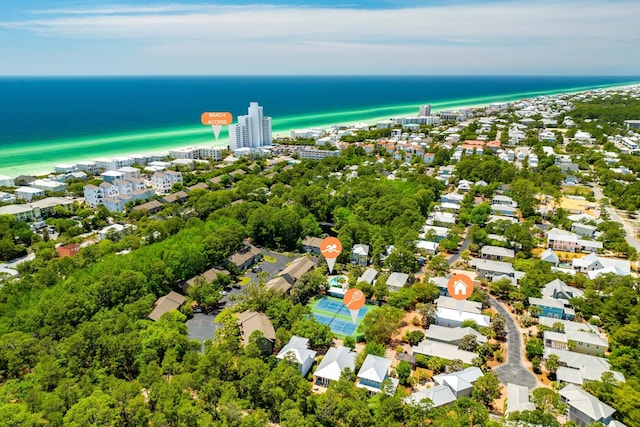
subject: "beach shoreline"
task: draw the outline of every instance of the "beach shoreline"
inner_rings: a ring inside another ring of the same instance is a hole
[[[134,154],[151,155],[167,155],[170,150],[193,146],[204,146],[222,148],[229,146],[225,128],[219,140],[214,140],[213,133],[208,127],[195,125],[190,126],[154,129],[150,129],[139,132],[122,132],[117,134],[97,136],[86,138],[73,138],[34,142],[24,147],[0,148],[0,153],[6,161],[10,161],[12,155],[16,157],[47,151],[49,155],[47,160],[26,164],[0,165],[0,174],[14,177],[20,175],[47,175],[53,172],[54,166],[62,163],[71,164],[83,161],[91,161],[101,158],[127,157]],[[292,130],[307,128],[327,128],[338,125],[350,125],[356,123],[365,123],[373,125],[377,122],[387,120],[394,116],[417,115],[418,104],[403,104],[401,105],[385,105],[345,111],[333,111],[294,116],[274,117],[272,134],[276,137],[289,136]],[[548,90],[445,100],[432,103],[432,113],[450,110],[487,107],[493,104],[510,103],[525,99],[547,96],[573,95],[589,91],[613,89],[622,90],[629,87],[637,86],[640,82],[628,82],[624,83],[596,85],[587,87]],[[142,149],[132,142],[145,140],[156,147],[149,149]],[[121,145],[128,142],[132,143],[129,150]],[[106,147],[117,142],[118,146],[110,150]],[[89,155],[84,151],[93,149],[98,152]],[[97,151],[96,144],[102,149]],[[56,149],[57,144],[62,148]]]

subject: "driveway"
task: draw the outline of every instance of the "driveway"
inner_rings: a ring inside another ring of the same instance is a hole
[[[471,240],[469,237],[465,237],[465,238],[460,246],[458,251],[456,253],[452,254],[448,261],[450,266],[454,265],[460,258],[460,253],[466,250],[467,250],[471,242]]]
[[[204,340],[213,340],[215,336],[215,332],[221,325],[214,322],[215,318],[219,312],[215,311],[209,314],[199,313],[194,313],[192,318],[188,319],[186,323],[188,328],[188,335],[190,340],[198,340],[202,343],[201,348],[201,352],[204,352]]]
[[[494,370],[502,384],[512,383],[524,386],[530,389],[535,388],[538,384],[537,378],[522,365],[522,342],[520,332],[515,322],[510,313],[493,298],[489,297],[489,305],[504,316],[508,333],[507,338],[507,358],[506,363],[494,369]]]

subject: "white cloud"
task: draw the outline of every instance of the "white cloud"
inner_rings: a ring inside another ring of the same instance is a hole
[[[251,60],[259,58],[261,66],[283,70],[303,70],[306,63],[347,61],[339,66],[358,73],[358,62],[364,68],[386,62],[389,70],[397,69],[395,62],[415,73],[430,66],[440,69],[465,66],[474,70],[490,69],[494,72],[507,68],[524,72],[528,66],[551,70],[573,65],[576,70],[587,66],[597,58],[604,58],[627,70],[640,71],[640,57],[629,54],[637,43],[637,23],[640,19],[640,3],[623,1],[608,2],[593,0],[584,2],[520,2],[440,6],[384,10],[279,7],[259,5],[251,6],[172,5],[154,6],[114,6],[91,9],[53,9],[44,11],[46,18],[0,22],[0,29],[28,32],[50,39],[94,39],[119,44],[127,51],[138,48],[137,54],[177,59],[203,67],[202,60],[188,57],[187,52],[197,51],[206,54],[232,58],[243,70],[252,66]],[[230,62],[221,65],[225,72],[236,72]]]

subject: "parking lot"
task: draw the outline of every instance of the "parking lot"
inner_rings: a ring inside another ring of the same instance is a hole
[[[213,340],[215,336],[215,332],[221,325],[214,322],[215,318],[223,308],[232,307],[238,303],[234,296],[243,294],[245,285],[240,287],[231,286],[225,290],[225,295],[221,300],[222,304],[221,308],[210,313],[194,313],[192,318],[187,320],[188,334],[190,339],[194,340],[198,340],[203,343],[206,339]],[[294,258],[264,249],[260,249],[264,256],[273,258],[276,262],[270,262],[263,260],[253,266],[254,270],[250,269],[243,275],[250,279],[252,283],[258,283],[260,270],[267,273],[266,282],[270,280],[286,267]],[[201,350],[204,351],[204,343]]]

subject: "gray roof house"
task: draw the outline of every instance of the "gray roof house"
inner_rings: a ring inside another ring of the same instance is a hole
[[[478,278],[491,278],[498,275],[505,275],[509,277],[515,277],[515,270],[512,264],[504,262],[476,258],[472,258],[471,264],[475,268],[477,272]]]
[[[456,397],[450,388],[445,385],[436,385],[436,386],[420,390],[413,393],[402,401],[406,404],[421,405],[425,399],[429,399],[431,407],[437,407],[449,404],[455,401]]]
[[[366,282],[372,285],[378,273],[377,272],[374,268],[368,268],[368,269],[364,271],[362,275],[357,279],[357,282]]]
[[[456,397],[468,396],[470,395],[475,381],[483,375],[482,371],[477,367],[470,367],[463,370],[449,374],[442,374],[433,376],[433,379],[437,384],[449,386]]]
[[[368,354],[365,360],[357,375],[358,380],[357,387],[366,389],[373,394],[378,393],[382,391],[382,384],[384,380],[389,379],[394,393],[399,383],[399,379],[388,377],[388,372],[392,361],[383,357]]]
[[[393,292],[397,291],[404,286],[407,282],[409,276],[405,273],[392,272],[386,281],[386,285],[389,291]]]
[[[467,364],[472,364],[473,360],[479,355],[476,353],[458,349],[458,346],[442,342],[425,339],[417,345],[412,347],[413,354],[421,354],[433,357],[439,357],[448,360],[454,360],[458,359]]]
[[[347,347],[340,346],[338,347],[333,347],[329,349],[313,374],[314,380],[314,384],[327,387],[331,381],[338,381],[343,371],[348,368],[355,373],[355,365],[356,353]]]
[[[571,227],[571,231],[581,236],[593,238],[598,228],[595,226],[578,222],[574,222]]]
[[[303,377],[306,376],[314,362],[317,352],[308,348],[309,344],[309,339],[300,337],[293,335],[290,340],[280,351],[276,357],[282,360],[286,359],[294,362],[298,367]]]
[[[602,374],[606,372],[611,372],[616,380],[620,382],[624,382],[626,377],[620,372],[611,370],[611,365],[607,359],[600,357],[563,350],[550,348],[545,348],[543,358],[546,359],[549,355],[554,354],[558,356],[560,360],[560,366],[556,374],[559,382],[572,383],[577,385],[581,385],[586,381],[597,381],[601,380]]]
[[[615,409],[573,384],[570,384],[559,391],[561,398],[568,406],[567,416],[570,420],[575,422],[578,426],[582,427],[595,422],[600,422],[606,425],[612,420],[612,416],[615,411]]]
[[[514,258],[515,256],[514,250],[497,246],[486,245],[481,248],[481,258],[486,259],[501,261],[506,258]]]
[[[425,332],[425,338],[433,341],[437,341],[457,346],[465,335],[473,335],[476,337],[476,341],[480,344],[487,342],[487,337],[481,334],[472,328],[470,327],[458,327],[450,328],[432,324]]]
[[[536,409],[534,403],[530,402],[529,397],[528,388],[523,386],[511,383],[507,383],[507,398],[505,414],[507,417],[511,412],[524,411],[532,411]]]

